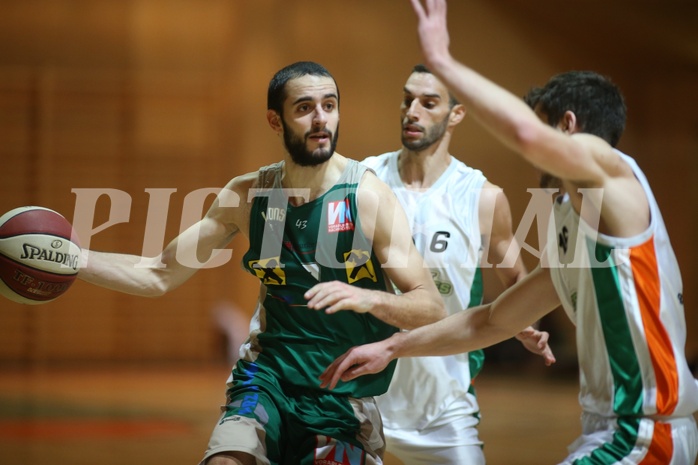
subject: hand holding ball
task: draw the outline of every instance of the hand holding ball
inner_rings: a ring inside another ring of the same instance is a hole
[[[55,299],[67,291],[77,277],[81,250],[71,224],[59,213],[43,207],[28,206],[16,208],[0,216],[0,294],[13,301],[26,304],[42,304]]]

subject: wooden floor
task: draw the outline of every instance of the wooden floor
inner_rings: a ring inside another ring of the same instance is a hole
[[[226,365],[201,367],[145,367],[88,369],[84,368],[62,369],[40,366],[29,369],[0,371],[0,463],[16,465],[94,465],[144,465],[148,464],[195,465],[200,459],[224,396],[224,384],[230,368]],[[483,413],[481,430],[489,465],[528,465],[555,464],[566,455],[566,447],[579,433],[576,379],[572,376],[564,379],[522,373],[506,375],[486,369],[478,379],[477,387]]]
[[[0,375],[0,464],[35,465],[50,463],[56,465],[144,465],[148,464],[195,465],[200,459],[224,396],[224,385],[229,369],[227,365],[201,367],[137,367],[53,369],[47,365],[20,370],[1,370]],[[554,463],[565,455],[566,445],[576,437],[579,428],[575,381],[550,381],[537,376],[507,376],[483,373],[477,385],[483,412],[481,435],[486,443],[486,453],[490,464],[520,465]]]

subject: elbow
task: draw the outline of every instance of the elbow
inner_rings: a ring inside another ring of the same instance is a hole
[[[166,294],[170,290],[164,285],[160,283],[151,283],[147,284],[141,284],[136,287],[132,287],[128,289],[115,289],[122,292],[133,295],[140,296],[138,297],[155,298],[160,297]]]
[[[434,308],[432,312],[433,319],[428,323],[432,323],[443,319],[447,317],[448,315],[443,299],[439,298],[435,303]]]
[[[504,318],[495,311],[494,312],[497,302],[493,303],[487,304],[486,321],[483,326],[487,328],[487,331],[491,340],[490,346],[500,342],[501,342],[517,335],[521,330],[516,323],[511,321],[511,318]]]
[[[154,298],[163,296],[171,290],[165,286],[161,285],[157,285],[152,287],[148,289],[146,294],[144,296]]]
[[[166,269],[155,269],[154,272],[154,277],[149,283],[141,288],[141,295],[154,298],[163,296],[176,288],[177,286],[172,280]]]
[[[171,279],[166,279],[170,276],[165,276],[151,285],[149,292],[149,297],[160,297],[165,295],[179,287],[183,282],[177,282]]]
[[[449,315],[446,309],[444,303],[443,305],[443,301],[439,307],[438,318],[440,320],[445,318]]]

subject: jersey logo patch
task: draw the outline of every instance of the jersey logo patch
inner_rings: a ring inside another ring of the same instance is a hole
[[[276,229],[276,225],[280,225],[280,231],[283,231],[284,221],[285,223],[286,210],[282,208],[276,208],[268,207],[266,213],[262,210],[261,215],[265,222],[268,229],[272,231]]]
[[[351,284],[360,280],[360,279],[367,278],[374,282],[378,281],[371,259],[369,251],[352,249],[350,252],[344,253],[344,258],[347,276],[347,282]]]
[[[360,465],[364,463],[364,456],[365,452],[360,447],[325,436],[317,435],[317,443],[313,465]]]
[[[431,273],[434,282],[440,294],[445,295],[449,295],[453,294],[453,285],[448,281],[447,277],[441,278],[439,271],[432,270]]]
[[[345,199],[341,201],[332,201],[327,203],[327,221],[328,233],[333,233],[354,230],[354,224],[351,215],[351,211],[349,207],[349,199]]]
[[[558,238],[558,243],[559,247],[563,249],[563,254],[566,254],[568,249],[569,233],[567,226],[563,226],[562,231],[559,233]]]
[[[248,266],[253,270],[258,278],[266,285],[286,285],[286,280],[285,273],[280,262],[280,257],[267,258],[269,259],[252,260],[248,262]]]

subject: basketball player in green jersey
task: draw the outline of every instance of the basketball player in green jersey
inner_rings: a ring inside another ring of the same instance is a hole
[[[261,291],[249,338],[241,349],[242,358],[233,369],[228,381],[227,402],[215,427],[202,463],[208,465],[247,464],[381,464],[384,445],[381,420],[373,397],[386,392],[395,366],[331,392],[318,386],[318,378],[328,364],[351,347],[384,339],[402,328],[414,328],[445,317],[444,306],[429,273],[412,242],[406,218],[392,191],[361,164],[335,153],[339,123],[339,92],[335,81],[326,69],[313,62],[297,62],[279,71],[269,83],[267,120],[270,126],[282,140],[286,151],[283,161],[231,180],[201,221],[175,238],[158,257],[148,258],[127,255],[85,251],[80,278],[119,291],[149,296],[164,294],[183,283],[198,270],[191,262],[206,261],[241,231],[251,242],[242,265],[261,280]],[[372,290],[371,297],[349,312],[333,313],[318,311],[312,288],[320,283],[337,281]],[[386,292],[388,279],[397,285],[401,295]]]

